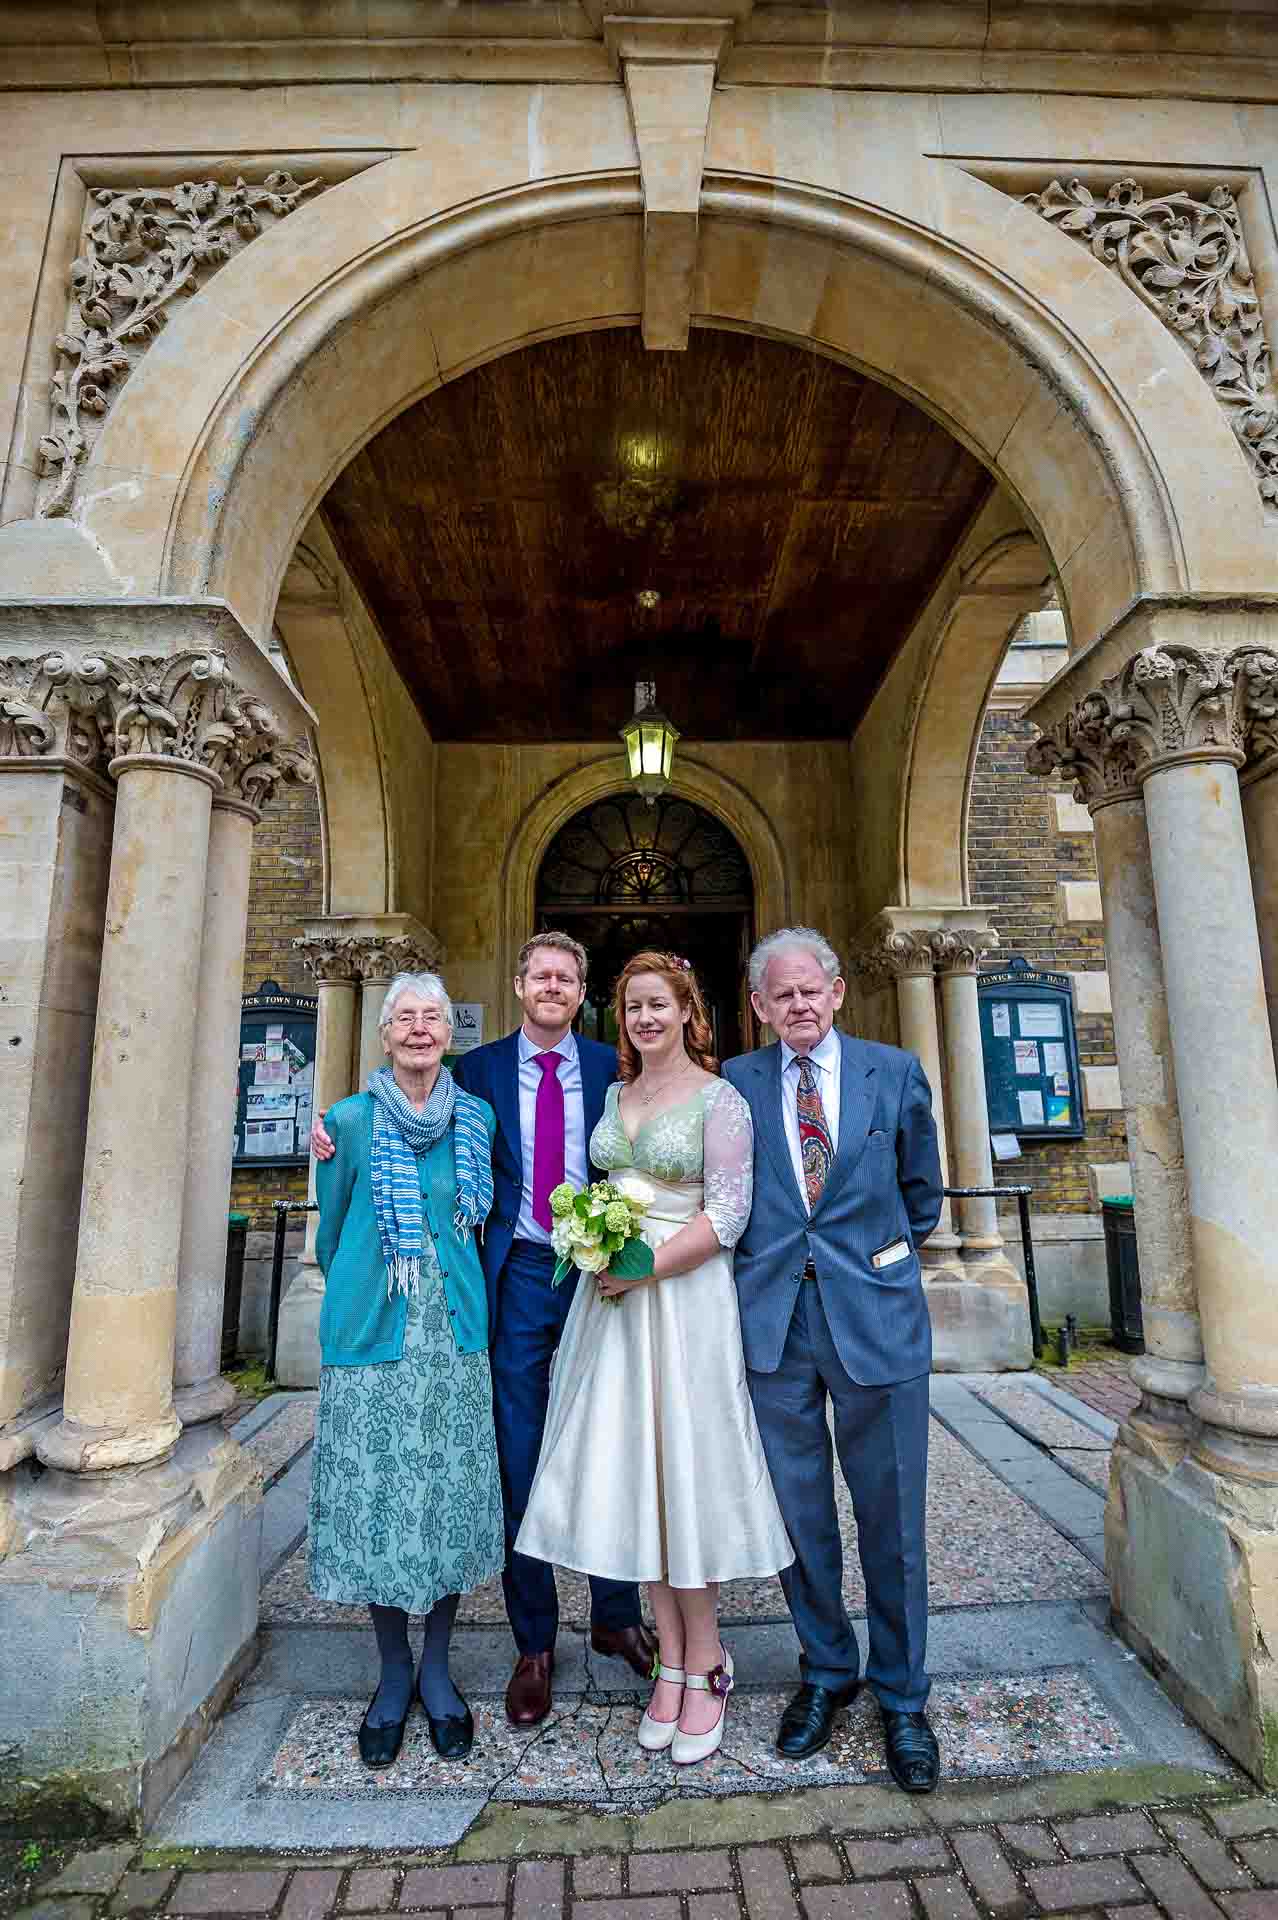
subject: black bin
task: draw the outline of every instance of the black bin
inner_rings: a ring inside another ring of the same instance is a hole
[[[249,1214],[233,1211],[229,1216],[221,1345],[221,1367],[225,1370],[233,1365],[238,1351],[240,1318],[243,1288],[244,1266]]]
[[[1137,1244],[1135,1231],[1133,1199],[1131,1195],[1116,1195],[1102,1200],[1112,1336],[1114,1344],[1123,1352],[1137,1354],[1145,1352]]]

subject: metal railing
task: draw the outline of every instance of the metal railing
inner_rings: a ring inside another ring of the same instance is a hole
[[[1043,1341],[1028,1199],[1034,1189],[1026,1185],[997,1187],[946,1187],[943,1191],[948,1199],[1015,1197],[1018,1206],[1031,1328],[1032,1351],[1036,1360],[1042,1357]],[[290,1215],[317,1212],[317,1203],[276,1200],[269,1304],[266,1379],[275,1380],[278,1329],[286,1235]]]
[[[282,1292],[283,1268],[288,1221],[291,1214],[316,1212],[318,1208],[317,1203],[276,1200],[268,1317],[267,1348],[265,1376],[268,1381],[275,1380],[280,1305]]]
[[[1030,1318],[1032,1350],[1035,1360],[1042,1358],[1043,1340],[1028,1200],[1034,1188],[1027,1185],[1011,1185],[1000,1187],[947,1187],[942,1190],[949,1199],[982,1198],[1002,1199],[1015,1197],[1018,1208]]]

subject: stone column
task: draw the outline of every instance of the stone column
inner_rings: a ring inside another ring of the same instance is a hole
[[[1237,772],[1278,709],[1278,648],[1260,643],[1273,634],[1274,609],[1240,602],[1140,601],[1091,652],[1117,669],[1092,681],[1082,655],[1035,706],[1033,716],[1048,734],[1036,757],[1075,768],[1088,761],[1109,792],[1139,786],[1143,800],[1183,1150],[1188,1236],[1206,1372],[1181,1413],[1172,1387],[1183,1392],[1194,1364],[1186,1350],[1193,1324],[1175,1319],[1156,1268],[1149,1278],[1159,1337],[1179,1352],[1149,1355],[1142,1414],[1120,1429],[1105,1524],[1115,1623],[1204,1727],[1262,1782],[1278,1779],[1272,1729],[1278,1718],[1278,1686],[1267,1647],[1274,1632],[1274,1544],[1278,1526],[1278,1097]],[[1112,897],[1119,930],[1111,964],[1116,1022],[1138,1033],[1127,1100],[1143,1089],[1162,1098],[1162,1122],[1173,1082],[1152,1072],[1161,1010],[1140,832],[1124,799],[1096,813],[1108,920]],[[1177,1245],[1177,1182],[1168,1177],[1145,1184],[1158,1246]],[[1152,1139],[1143,1112],[1135,1168]]]
[[[859,957],[864,970],[895,980],[901,1044],[918,1056],[930,1081],[943,1177],[950,1184],[950,1141],[960,1170],[952,1184],[990,1184],[992,1180],[975,977],[977,956],[998,942],[993,930],[953,924],[957,918],[972,919],[972,909],[884,909]],[[962,1239],[955,1229],[949,1200],[945,1200],[938,1226],[920,1252],[933,1332],[933,1364],[935,1371],[999,1371],[1027,1367],[1032,1357],[1027,1295],[1024,1281],[1004,1253],[993,1202],[975,1203],[989,1209],[965,1223]],[[970,964],[971,1023],[959,1015],[946,1018],[946,1041],[964,1053],[957,1079],[953,1054],[943,1075],[935,980],[937,956],[952,969]],[[961,1152],[957,1143],[979,1128],[975,1152]]]
[[[261,813],[243,801],[219,794],[212,806],[197,1009],[198,1045],[193,1074],[179,1269],[174,1380],[176,1413],[185,1427],[218,1417],[234,1402],[234,1388],[221,1376],[221,1335],[230,1184],[233,1153],[243,968],[253,829]]]
[[[1271,723],[1272,749],[1268,735],[1257,739],[1258,763],[1246,767],[1241,777],[1242,805],[1268,1005],[1271,1041],[1278,1060],[1278,726]]]
[[[993,1170],[976,978],[981,954],[996,944],[988,931],[948,929],[935,934],[932,944],[941,990],[956,1186],[991,1186]],[[998,1224],[995,1199],[959,1199],[957,1206],[964,1260],[980,1264],[1000,1258],[1004,1245]]]
[[[1047,774],[1058,768],[1075,782],[1075,797],[1091,809],[1095,831],[1095,849],[1104,905],[1104,928],[1117,1056],[1126,1118],[1141,1283],[1145,1352],[1132,1362],[1132,1376],[1142,1391],[1141,1422],[1155,1426],[1185,1423],[1188,1399],[1203,1380],[1202,1341],[1192,1257],[1187,1187],[1158,918],[1144,801],[1135,780],[1130,743],[1080,738],[1076,725],[1059,725],[1030,751],[1030,769]]]
[[[359,975],[359,951],[351,941],[338,935],[323,934],[294,942],[317,985],[316,1057],[312,1112],[317,1119],[332,1105],[352,1092],[356,1027],[356,991]],[[281,1387],[313,1387],[319,1383],[318,1323],[325,1285],[315,1254],[318,1214],[308,1213],[303,1257],[280,1306],[275,1373]],[[307,1197],[314,1202],[316,1162],[311,1156]]]
[[[221,782],[206,766],[161,752],[122,753],[109,764],[117,791],[79,1233],[62,1422],[40,1440],[38,1451],[45,1464],[80,1471],[163,1460],[182,1430],[172,1403],[177,1277],[211,799]]]

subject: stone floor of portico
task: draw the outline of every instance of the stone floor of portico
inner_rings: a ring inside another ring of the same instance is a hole
[[[875,1706],[865,1697],[841,1720],[828,1750],[801,1765],[780,1761],[771,1746],[778,1714],[794,1682],[796,1646],[777,1581],[742,1582],[723,1588],[722,1616],[740,1676],[723,1751],[708,1765],[679,1774],[666,1758],[643,1756],[633,1738],[643,1698],[627,1668],[589,1652],[583,1580],[561,1575],[562,1622],[553,1716],[529,1733],[508,1726],[501,1701],[513,1654],[497,1582],[463,1602],[454,1670],[477,1715],[473,1760],[459,1769],[439,1762],[417,1717],[395,1768],[373,1777],[358,1764],[353,1735],[375,1680],[375,1651],[363,1614],[313,1601],[306,1590],[304,1537],[315,1395],[275,1395],[236,1425],[266,1479],[261,1659],[151,1836],[153,1845],[263,1851],[453,1848],[482,1820],[529,1815],[644,1821],[747,1795],[880,1792],[889,1811],[905,1803],[887,1787]],[[1218,1750],[1189,1724],[1106,1626],[1102,1507],[1114,1422],[1041,1375],[934,1377],[929,1512],[932,1711],[952,1787],[1097,1775],[1121,1787],[1153,1766],[1213,1789],[1241,1780]],[[863,1597],[850,1504],[843,1493],[847,1599],[863,1639]]]

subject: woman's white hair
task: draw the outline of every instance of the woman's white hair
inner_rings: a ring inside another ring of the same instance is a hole
[[[808,952],[816,959],[827,979],[831,981],[841,976],[841,961],[830,943],[818,930],[808,927],[798,926],[779,930],[766,936],[754,947],[749,960],[749,985],[753,992],[764,992],[768,968],[773,957],[784,950],[795,948]]]
[[[398,1000],[405,992],[413,992],[423,999],[434,1001],[439,1005],[450,1030],[454,1025],[453,1006],[441,977],[433,972],[401,972],[392,978],[383,1002],[379,1018],[379,1031],[384,1031],[389,1024]]]

